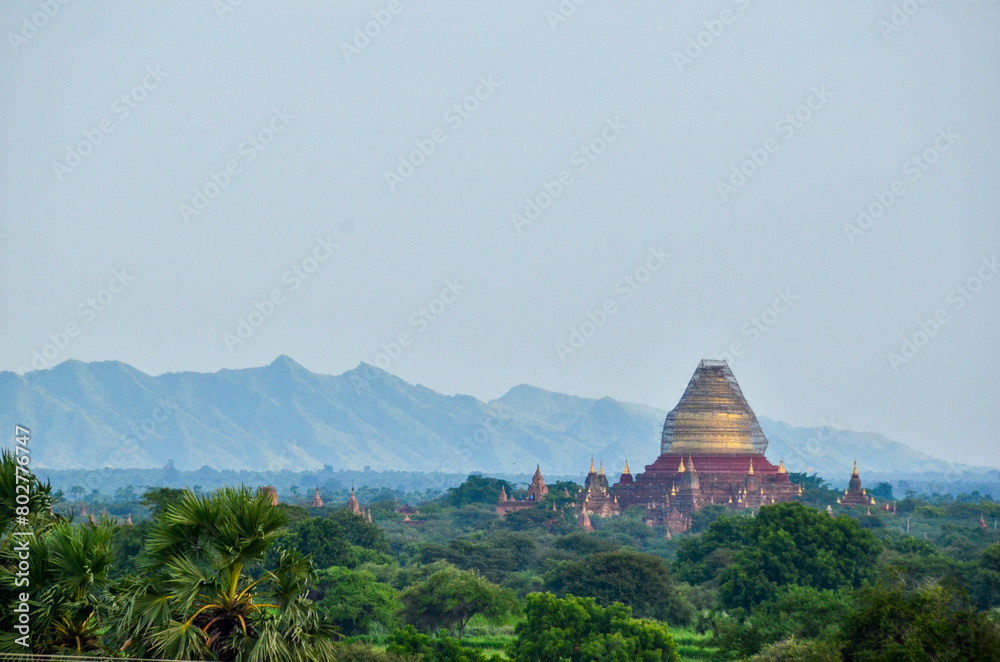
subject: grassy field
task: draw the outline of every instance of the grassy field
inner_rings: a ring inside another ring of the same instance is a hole
[[[712,660],[716,660],[717,649],[710,646],[709,641],[710,635],[704,635],[698,634],[692,630],[685,629],[671,628],[671,632],[679,647],[680,658],[682,662]]]
[[[514,639],[513,624],[496,626],[489,623],[477,616],[467,630],[467,634],[462,640],[462,645],[480,650],[487,654],[498,655],[504,659],[509,659],[504,649]],[[717,650],[709,645],[709,635],[701,635],[688,629],[671,628],[671,633],[679,646],[680,662],[698,662],[716,659]],[[384,645],[375,642],[375,648],[384,649]]]

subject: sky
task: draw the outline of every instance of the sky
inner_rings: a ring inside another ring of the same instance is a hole
[[[755,412],[796,425],[829,425],[878,432],[944,459],[1000,467],[1000,263],[1000,3],[993,1],[757,2],[454,1],[178,0],[168,3],[5,0],[0,12],[0,370],[46,369],[67,359],[123,361],[151,374],[260,366],[285,353],[315,373],[338,374],[366,361],[435,390],[492,399],[521,382],[572,394],[673,408],[701,358],[727,358]]]

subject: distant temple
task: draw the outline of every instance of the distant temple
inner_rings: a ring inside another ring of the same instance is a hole
[[[348,500],[347,505],[348,510],[357,515],[363,516],[362,510],[361,510],[359,502],[355,495],[355,488],[352,486],[351,494]]]
[[[279,502],[276,490],[274,486],[263,486],[258,489],[258,494],[266,497],[270,502],[273,506],[277,506]]]
[[[605,475],[602,460],[599,472],[595,471],[592,457],[590,470],[584,484],[584,488],[577,494],[576,507],[581,513],[595,514],[606,517],[620,514],[621,510],[616,497],[611,493],[609,483]],[[627,462],[625,472],[628,473]]]
[[[862,485],[857,466],[857,462],[855,461],[852,475],[850,479],[848,488],[845,491],[843,497],[838,498],[838,503],[848,506],[864,505],[868,506],[876,504],[875,499],[867,494],[866,490]]]
[[[517,500],[509,498],[504,487],[501,487],[501,493],[496,508],[497,515],[502,517],[508,513],[530,508],[544,500],[549,491],[540,470],[540,466],[536,464],[536,471],[533,477],[526,496],[525,500]]]
[[[316,487],[314,496],[310,505],[316,508],[323,507],[324,503],[320,495],[318,487]]]
[[[690,528],[692,513],[711,503],[735,509],[755,509],[761,506],[794,500],[802,494],[802,486],[791,483],[783,462],[774,466],[764,455],[768,442],[727,363],[723,361],[702,360],[677,405],[667,416],[662,430],[660,456],[642,472],[633,477],[627,464],[617,484],[609,487],[602,471],[596,475],[592,468],[576,505],[581,514],[615,515],[632,505],[645,509],[644,521],[649,526],[666,526],[668,531],[682,532]]]

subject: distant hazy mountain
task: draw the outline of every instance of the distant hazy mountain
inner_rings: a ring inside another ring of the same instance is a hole
[[[547,474],[578,474],[587,471],[591,457],[603,458],[608,473],[616,477],[627,457],[636,472],[658,455],[660,430],[667,411],[608,399],[585,399],[523,385],[488,403],[466,395],[446,396],[364,364],[339,376],[317,375],[283,355],[266,367],[211,373],[168,373],[154,378],[120,362],[66,362],[52,369],[27,373],[0,372],[0,420],[32,428],[32,462],[36,468],[159,467],[172,460],[179,469],[215,468],[261,470],[339,468],[403,469],[417,471],[530,473],[539,462]],[[796,428],[761,417],[760,422],[771,443],[767,455],[775,462],[784,457],[790,471],[803,470],[843,479],[855,457],[867,473],[954,473],[972,469],[943,462],[876,434],[821,428]]]

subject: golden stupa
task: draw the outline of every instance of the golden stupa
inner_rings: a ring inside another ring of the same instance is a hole
[[[696,454],[728,454],[741,455],[764,454],[768,442],[753,412],[749,406],[726,361],[702,360],[677,405],[666,417],[661,438],[661,454],[677,455]]]

